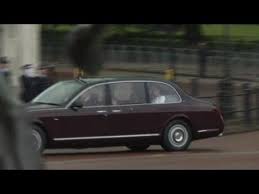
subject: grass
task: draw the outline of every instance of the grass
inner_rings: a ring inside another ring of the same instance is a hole
[[[259,25],[237,25],[233,24],[235,25],[229,25],[229,30],[230,38],[231,40],[242,41],[259,41]],[[226,25],[219,24],[213,25],[209,24],[207,25],[202,25],[202,32],[205,36],[210,37],[223,37],[224,33],[224,26]]]

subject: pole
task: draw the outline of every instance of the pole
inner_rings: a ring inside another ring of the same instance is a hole
[[[256,120],[257,122],[255,123],[259,124],[259,89],[257,86],[256,91],[256,109],[257,107],[256,114]]]
[[[221,84],[221,88],[222,92],[221,93],[229,97],[223,97],[222,100],[224,107],[225,105],[224,109],[227,111],[225,112],[232,112],[234,109],[234,104],[235,104],[233,95],[232,97],[231,95],[234,93],[234,87],[233,83],[231,79],[231,74],[229,57],[228,53],[230,49],[229,45],[230,39],[230,25],[224,25],[223,31],[225,43],[224,52],[224,64],[223,62],[224,68],[224,80],[222,80]],[[235,115],[232,114],[230,115],[228,115],[227,118],[231,118]]]
[[[228,53],[227,55],[229,49],[230,35],[230,25],[224,25],[224,36],[225,42],[224,49],[225,47],[224,54],[224,64],[225,76],[226,78],[230,78],[231,74],[230,73],[230,69],[229,58]]]
[[[192,96],[197,97],[199,95],[198,92],[199,90],[198,89],[199,83],[198,78],[194,78],[194,80],[193,78],[191,82],[192,90],[191,88],[192,94]]]
[[[244,83],[243,86],[243,91],[245,92],[244,101],[244,107],[245,113],[244,111],[245,123],[248,125],[252,124],[251,123],[251,110],[250,112],[251,104],[251,88],[249,84],[250,83]]]

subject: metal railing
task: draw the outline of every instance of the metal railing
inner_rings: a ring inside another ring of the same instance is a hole
[[[255,87],[250,86],[250,84],[246,83],[242,84],[241,91],[237,93],[234,93],[230,95],[225,95],[220,91],[217,95],[205,96],[198,96],[199,92],[200,91],[196,91],[201,89],[201,88],[197,79],[193,79],[191,82],[191,92],[193,96],[195,96],[200,99],[206,100],[213,103],[218,106],[221,110],[223,114],[225,120],[229,121],[230,120],[235,120],[242,124],[249,125],[255,124],[255,125],[259,123],[259,90],[258,86],[253,86]],[[231,101],[227,100],[231,97]],[[218,85],[220,84],[219,82]]]
[[[196,77],[200,77],[200,60],[199,49],[172,48],[168,47],[141,46],[131,45],[105,45],[103,50],[104,58],[104,68],[115,68],[133,70],[148,70],[154,72],[163,72],[167,69],[169,65],[173,65],[176,71],[176,75],[188,75]],[[223,78],[225,73],[225,58],[227,56],[231,71],[231,76],[236,79],[255,80],[259,75],[259,52],[249,52],[229,51],[226,53],[221,50],[208,50],[205,65],[205,77],[210,78]],[[64,46],[58,42],[54,45],[44,44],[42,48],[42,63],[50,63],[63,65],[70,64],[66,54]]]

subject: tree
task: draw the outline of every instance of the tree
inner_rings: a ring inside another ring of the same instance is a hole
[[[185,24],[184,27],[184,31],[185,35],[184,37],[187,42],[191,44],[197,44],[201,39],[201,26],[198,24]]]
[[[103,61],[102,60],[102,45],[101,45],[103,38],[103,32],[106,26],[107,25],[101,24],[97,24],[93,25],[81,25],[77,27],[69,34],[68,41],[68,54],[70,58],[72,63],[81,70],[82,70],[88,74],[93,75],[97,74],[100,69],[101,69]]]

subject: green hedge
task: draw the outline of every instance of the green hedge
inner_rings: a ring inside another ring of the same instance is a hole
[[[174,34],[153,32],[149,32],[133,30],[121,29],[117,27],[111,27],[107,32],[105,38],[105,43],[110,44],[125,44],[145,46],[145,45],[152,46],[180,47],[196,47],[196,45],[191,45],[184,40],[183,34],[179,33]],[[227,45],[229,49],[248,50],[257,49],[259,44],[259,40],[257,41],[249,41],[241,38],[231,39],[230,44],[225,42],[224,37],[215,35],[214,36],[204,36],[204,41],[208,41],[208,46],[212,49],[225,49]],[[66,26],[55,28],[51,25],[52,28],[45,26],[42,31],[42,45],[51,45],[55,46],[56,45],[65,46],[66,42],[66,38],[68,34],[72,28],[72,26]]]

